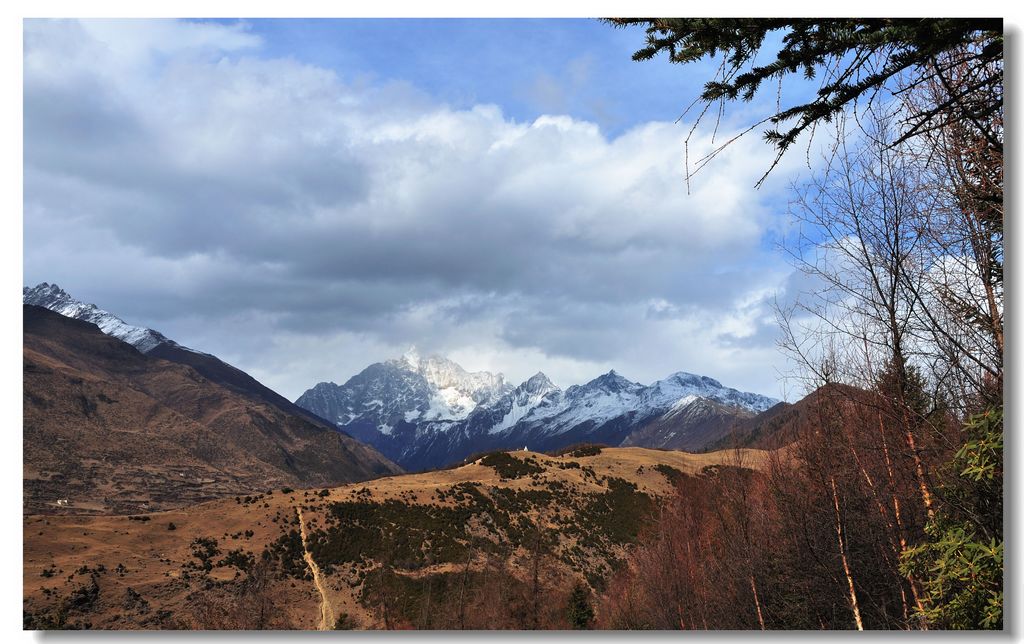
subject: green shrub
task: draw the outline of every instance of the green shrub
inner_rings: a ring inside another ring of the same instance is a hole
[[[577,443],[572,445],[566,446],[547,453],[551,456],[563,456],[567,455],[574,458],[579,458],[595,456],[600,454],[607,445],[596,443]]]
[[[525,459],[519,459],[506,452],[496,452],[483,457],[480,461],[482,465],[494,468],[502,480],[514,479],[541,473],[545,470],[532,457]]]
[[[239,548],[231,551],[216,565],[221,566],[233,566],[243,572],[248,572],[255,563],[255,557],[251,554]]]
[[[671,485],[678,486],[684,479],[686,475],[681,470],[665,464],[658,464],[653,467],[654,469],[663,475]]]

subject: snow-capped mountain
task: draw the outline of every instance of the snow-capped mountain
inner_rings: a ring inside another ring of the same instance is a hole
[[[534,449],[551,449],[583,441],[619,444],[671,446],[694,450],[718,438],[732,419],[750,417],[777,404],[772,398],[728,388],[712,378],[681,372],[647,385],[631,381],[612,370],[582,385],[574,385],[563,391],[540,372],[516,387],[511,387],[502,375],[485,372],[469,373],[453,362],[437,355],[423,360],[413,352],[399,359],[371,365],[342,385],[322,382],[303,394],[295,403],[336,423],[338,427],[371,444],[407,469],[423,469],[453,463],[475,452],[526,445]]]
[[[489,434],[498,434],[517,425],[528,417],[543,417],[549,410],[557,408],[561,403],[563,392],[541,372],[539,372],[489,405],[482,405],[473,411],[466,422],[470,430],[483,431]]]
[[[300,396],[296,404],[334,422],[340,427],[353,426],[358,434],[372,429],[386,436],[402,423],[452,423],[464,420],[477,406],[490,404],[512,389],[502,375],[485,372],[468,372],[456,363],[439,356],[433,356],[423,359],[413,349],[400,359],[372,364],[341,386],[331,382],[320,383]]]
[[[526,446],[542,451],[580,442],[594,442],[698,450],[724,437],[734,422],[752,417],[778,403],[770,398],[729,388],[711,378],[680,372],[645,386],[611,371],[584,384],[561,389],[540,372],[515,387],[500,374],[469,371],[441,356],[421,357],[413,350],[400,358],[371,365],[341,385],[323,381],[307,391],[293,404],[246,374],[211,355],[184,347],[155,330],[129,324],[110,312],[77,300],[53,283],[23,289],[23,303],[44,307],[68,317],[94,323],[104,332],[136,347],[142,353],[191,366],[213,382],[258,398],[289,413],[298,413],[319,424],[325,419],[336,428],[370,444],[407,469],[424,469],[454,463],[478,451]]]
[[[725,405],[749,410],[755,412],[764,412],[780,401],[759,394],[744,392],[725,387],[718,381],[709,377],[696,375],[684,372],[678,372],[652,384],[642,395],[646,405],[655,406],[676,403],[686,396],[695,396],[710,399]]]
[[[151,329],[130,325],[115,315],[92,304],[84,303],[75,299],[57,285],[44,282],[32,288],[23,287],[23,303],[43,307],[67,317],[93,323],[105,333],[134,346],[142,353],[148,353],[161,344],[169,344],[173,346],[181,346],[165,337],[160,333]]]

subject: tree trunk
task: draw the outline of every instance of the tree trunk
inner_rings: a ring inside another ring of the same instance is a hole
[[[844,539],[838,494],[834,478],[830,478],[835,514],[835,528],[837,536],[838,547],[848,587],[850,601],[855,623],[858,630],[863,631],[864,629],[861,617],[853,579],[846,553],[846,545]]]
[[[752,574],[749,578],[750,584],[752,591],[760,628],[763,632],[765,629],[765,624],[760,603],[757,589],[754,577]]]

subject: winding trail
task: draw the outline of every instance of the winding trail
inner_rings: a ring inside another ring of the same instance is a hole
[[[327,595],[321,572],[312,555],[308,549],[306,528],[301,508],[297,504],[295,508],[300,526],[300,533],[304,554],[304,558],[313,576],[314,584],[321,596],[320,613],[320,622],[317,630],[329,630],[333,629],[335,622],[334,612]]]

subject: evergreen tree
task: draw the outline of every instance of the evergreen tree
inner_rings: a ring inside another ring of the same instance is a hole
[[[982,121],[1002,110],[1003,56],[1003,25],[1001,19],[908,18],[904,19],[802,19],[614,18],[607,21],[617,27],[644,26],[646,31],[646,46],[635,52],[632,59],[643,62],[665,52],[671,62],[685,64],[720,55],[723,61],[716,76],[708,80],[698,101],[704,103],[702,117],[713,102],[738,100],[751,101],[767,81],[778,94],[778,111],[753,126],[767,122],[776,128],[766,131],[765,138],[778,149],[773,167],[801,133],[828,122],[859,100],[872,100],[878,91],[894,80],[900,88],[913,87],[933,78],[946,79],[947,72],[958,63],[968,65],[970,81],[954,88],[947,100],[908,116],[904,139],[948,124],[950,111],[969,121]],[[823,79],[813,99],[782,106],[782,79],[797,73],[809,80],[821,74]],[[782,34],[781,47],[771,59],[762,50],[770,34]],[[997,100],[978,101],[979,96],[995,95]]]
[[[585,630],[591,627],[594,617],[594,611],[590,601],[590,593],[587,587],[581,582],[577,582],[574,587],[570,595],[567,608],[567,614],[570,625],[575,630]]]
[[[1001,629],[1003,624],[1003,456],[1003,415],[1001,409],[992,409],[970,419],[965,426],[967,441],[956,454],[951,463],[953,480],[941,489],[943,504],[925,527],[927,538],[924,543],[907,549],[903,554],[902,569],[921,580],[926,603],[921,616],[934,627],[957,629]]]

